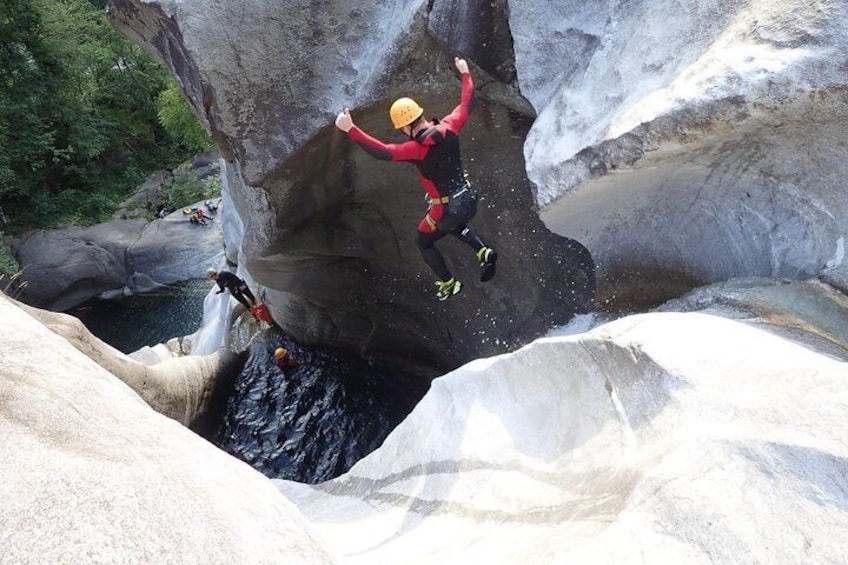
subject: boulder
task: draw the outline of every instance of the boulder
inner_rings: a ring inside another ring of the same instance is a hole
[[[191,160],[177,167],[174,171],[162,170],[153,173],[137,188],[133,194],[120,204],[118,209],[113,216],[114,219],[128,219],[140,217],[157,212],[160,208],[161,188],[174,180],[175,176],[185,172],[192,172],[200,182],[213,178],[218,178],[220,174],[220,156],[217,151],[210,151],[197,155]]]
[[[118,209],[113,216],[114,219],[126,219],[139,217],[157,210],[160,198],[160,191],[161,187],[171,181],[173,177],[171,171],[161,170],[153,173],[138,187],[132,195],[121,203]]]
[[[164,361],[166,361],[175,357],[172,351],[164,344],[159,343],[153,346],[145,346],[128,354],[130,358],[142,364],[150,366],[156,365]]]
[[[220,154],[216,151],[210,151],[198,155],[189,162],[190,169],[197,175],[198,180],[202,182],[212,178],[217,178],[220,174]]]
[[[71,227],[53,230],[36,230],[11,241],[13,253],[23,269],[22,279],[28,283],[21,297],[27,304],[56,311],[63,311],[95,297],[149,291],[160,286],[195,278],[204,278],[206,269],[223,261],[223,239],[219,222],[213,221],[206,226],[193,226],[179,210],[163,219],[150,222],[143,220],[116,220],[86,228]]]

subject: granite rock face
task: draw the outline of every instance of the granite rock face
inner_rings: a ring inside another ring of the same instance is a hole
[[[594,264],[583,245],[550,233],[540,221],[524,166],[523,143],[535,113],[515,87],[514,60],[507,38],[505,3],[455,3],[338,1],[235,4],[221,0],[192,2],[113,0],[108,14],[118,29],[159,56],[171,70],[214,137],[227,164],[224,181],[243,227],[238,256],[240,268],[266,290],[265,300],[279,324],[301,342],[347,348],[401,361],[429,376],[479,356],[503,352],[590,308],[594,293]],[[343,107],[350,107],[357,123],[387,141],[403,141],[391,128],[386,114],[391,98],[414,95],[429,115],[442,116],[458,103],[459,81],[451,61],[458,53],[470,56],[480,102],[463,132],[463,157],[471,180],[485,197],[473,225],[501,254],[498,277],[486,285],[478,284],[476,261],[470,250],[451,240],[440,244],[453,270],[467,284],[464,293],[447,303],[436,302],[434,280],[414,245],[415,227],[426,210],[413,168],[372,160],[333,126],[333,118]]]
[[[172,356],[147,363],[122,353],[102,341],[89,332],[80,320],[70,315],[33,308],[0,295],[0,300],[15,305],[56,334],[64,338],[79,351],[130,387],[154,410],[207,437],[212,437],[220,420],[220,414],[233,383],[243,364],[243,356],[223,349],[205,356],[195,355]],[[152,361],[148,355],[146,360]]]
[[[561,2],[510,11],[519,84],[539,114],[525,145],[528,173],[534,184],[545,223],[555,232],[578,239],[589,248],[598,266],[598,300],[655,303],[700,285],[743,276],[806,278],[843,262],[848,219],[844,187],[848,166],[844,157],[848,47],[848,13],[843,2],[792,0],[639,0],[631,2]]]

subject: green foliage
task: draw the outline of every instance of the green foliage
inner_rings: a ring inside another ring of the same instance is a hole
[[[187,168],[180,168],[175,171],[173,179],[160,189],[160,201],[169,209],[181,209],[199,201],[219,196],[221,191],[220,178],[216,176],[200,181],[195,173]]]
[[[0,275],[4,275],[11,276],[21,270],[19,265],[12,255],[9,247],[5,244],[3,231],[0,231]]]
[[[192,113],[176,82],[170,81],[168,87],[159,94],[159,110],[158,115],[159,121],[166,131],[173,137],[180,140],[189,151],[198,153],[212,149],[214,145],[211,139],[196,117]]]
[[[208,148],[212,145],[202,129],[180,97],[176,102],[162,93],[176,88],[164,68],[144,51],[119,35],[106,20],[103,0],[1,0],[0,5],[0,202],[11,222],[7,229],[16,231],[34,226],[47,226],[69,222],[87,224],[105,220],[118,203],[153,170],[175,166],[191,157],[199,147]],[[160,112],[173,121],[160,125]],[[173,118],[183,109],[189,117]]]

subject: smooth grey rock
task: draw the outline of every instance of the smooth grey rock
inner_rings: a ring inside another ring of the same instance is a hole
[[[205,278],[207,267],[220,264],[223,259],[223,241],[220,223],[216,216],[205,226],[192,225],[180,210],[161,220],[152,222],[147,225],[142,237],[127,250],[127,260],[133,273],[141,273],[159,285],[198,278]]]
[[[3,563],[27,564],[130,563],[184,564],[189,563],[326,564],[336,562],[293,505],[278,494],[266,478],[172,420],[154,412],[132,389],[0,294],[0,473],[0,535]]]
[[[207,267],[220,264],[223,258],[223,241],[220,222],[212,221],[206,226],[191,225],[180,210],[163,219],[150,222],[143,220],[117,220],[87,228],[66,228],[31,232],[13,241],[12,251],[23,268],[22,279],[28,282],[21,299],[29,304],[56,311],[63,311],[94,297],[146,292],[164,285],[196,278],[204,278]]]
[[[848,362],[848,297],[843,290],[816,279],[802,281],[756,278],[743,278],[710,285],[696,289],[657,308],[658,312],[678,311],[715,313],[723,316],[736,318],[780,334],[835,358]]]
[[[433,381],[426,396],[375,452],[360,461],[346,474],[317,486],[275,480],[280,490],[297,505],[345,563],[488,563],[650,564],[665,563],[840,563],[846,551],[840,534],[848,525],[846,413],[848,368],[812,325],[794,335],[796,319],[819,317],[828,293],[786,285],[746,284],[749,293],[770,299],[761,303],[761,322],[727,320],[708,308],[702,313],[650,313],[617,320],[580,335],[540,339],[514,353],[475,361]],[[829,303],[844,335],[848,326],[844,302]]]
[[[146,220],[117,220],[87,228],[72,227],[53,230],[40,230],[24,234],[11,250],[22,267],[22,279],[28,283],[21,298],[34,306],[56,310],[65,310],[96,296],[105,291],[123,288],[129,274],[125,251],[139,239],[147,224]]]
[[[243,362],[240,357],[226,350],[220,350],[205,356],[173,357],[161,343],[140,355],[138,362],[132,357],[125,355],[93,336],[76,317],[65,314],[45,311],[22,304],[1,296],[7,302],[14,304],[55,333],[63,337],[86,356],[120,379],[130,387],[155,410],[206,435],[215,432],[209,427],[214,420]],[[160,355],[156,348],[165,349]]]
[[[846,84],[843,53],[848,52],[848,18],[840,2],[809,3],[804,0],[698,0],[684,5],[674,0],[638,0],[624,3],[566,1],[546,5],[534,2],[510,10],[520,87],[539,113],[526,142],[527,166],[546,225],[556,233],[581,240],[598,263],[598,302],[654,305],[697,286],[743,276],[808,278],[842,262],[848,222],[843,186],[847,172],[842,127],[848,113],[843,94]]]

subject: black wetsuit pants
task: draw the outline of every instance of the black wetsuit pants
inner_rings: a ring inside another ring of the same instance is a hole
[[[256,301],[254,296],[247,285],[248,284],[244,284],[241,288],[237,287],[230,287],[229,289],[232,296],[249,310]],[[252,304],[248,303],[248,297]]]
[[[437,241],[448,235],[452,235],[477,251],[485,246],[484,242],[468,223],[476,215],[478,194],[470,189],[457,198],[450,201],[442,217],[437,224],[436,229],[433,233],[417,232],[417,245],[425,262],[441,281],[448,281],[452,276],[441,253],[434,245]]]

